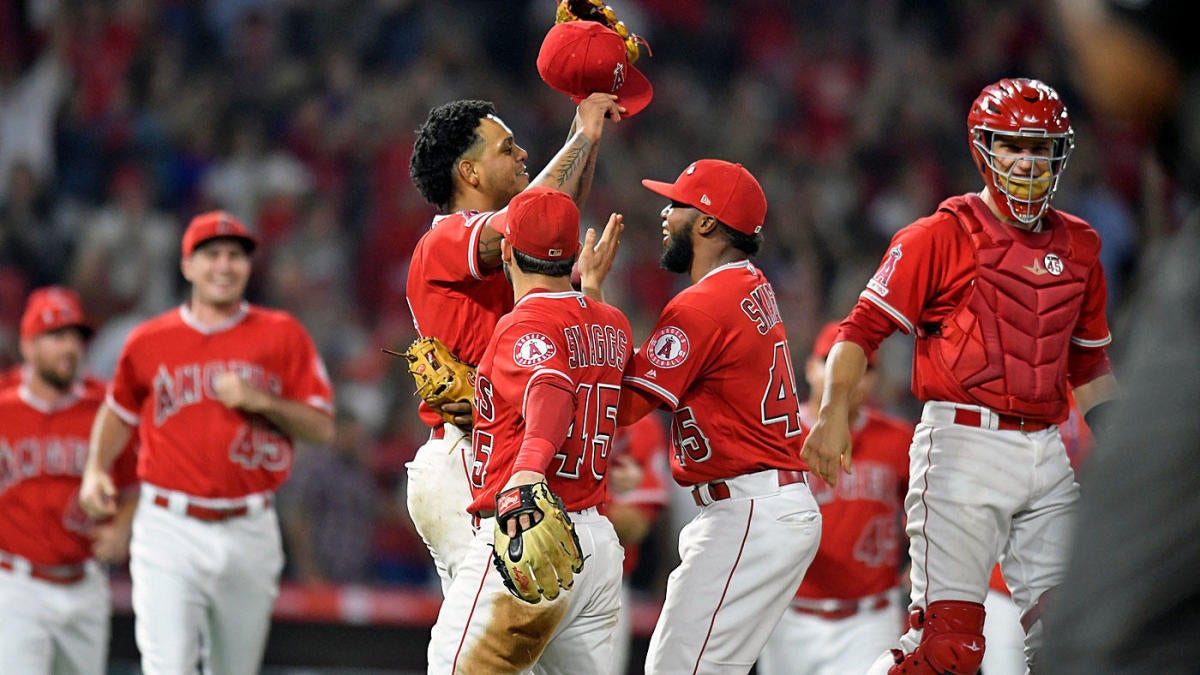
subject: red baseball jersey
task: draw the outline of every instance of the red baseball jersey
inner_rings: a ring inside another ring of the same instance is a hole
[[[533,380],[544,377],[562,378],[576,394],[576,408],[570,432],[561,449],[552,457],[546,472],[548,486],[562,499],[568,511],[576,511],[602,504],[606,497],[605,477],[612,439],[615,433],[622,374],[632,349],[630,323],[617,308],[572,292],[536,292],[525,295],[508,315],[502,317],[478,367],[475,396],[474,459],[471,476],[474,501],[469,508],[472,514],[494,510],[494,498],[508,480],[524,435],[525,397]]]
[[[645,416],[633,424],[618,428],[612,444],[612,458],[626,454],[635,459],[642,471],[642,480],[633,490],[619,494],[609,491],[609,503],[633,506],[639,509],[648,520],[653,522],[668,504],[667,481],[669,443],[666,429],[657,414],[653,413]],[[640,552],[640,544],[625,544],[624,574],[629,574],[636,568]]]
[[[900,564],[904,547],[904,498],[908,488],[909,454],[914,428],[912,424],[864,406],[852,429],[853,473],[840,475],[836,487],[831,487],[815,474],[809,474],[809,486],[822,512],[822,533],[819,549],[797,593],[799,597],[826,599],[857,599],[884,592],[897,586],[900,581]],[[815,414],[805,405],[801,410],[807,430],[816,422]]]
[[[69,396],[53,405],[34,397],[26,385],[10,387],[0,393],[0,503],[0,550],[24,557],[37,564],[60,565],[81,563],[91,557],[90,531],[93,524],[78,505],[78,493],[88,451],[89,436],[96,412],[104,399],[105,383],[87,378],[74,386]],[[132,443],[119,456],[113,468],[114,481],[119,489],[135,484],[135,454]]]
[[[461,361],[478,366],[498,320],[513,308],[513,290],[500,268],[488,272],[479,268],[478,245],[482,229],[490,224],[502,229],[506,211],[497,212],[481,212],[467,211],[435,217],[431,227],[416,244],[410,263],[406,291],[407,300],[417,333],[423,337],[437,336]],[[422,420],[431,427],[442,426],[443,419],[422,402],[419,407]]]
[[[231,370],[261,389],[333,414],[332,391],[325,367],[307,331],[288,313],[245,304],[237,315],[219,328],[208,328],[197,322],[186,305],[144,322],[132,331],[120,355],[107,402],[124,422],[137,426],[140,440],[138,476],[143,482],[205,498],[235,498],[276,489],[285,481],[292,467],[292,441],[264,417],[227,408],[214,397],[213,382],[218,374]]]
[[[863,343],[877,344],[897,329],[922,336],[939,326],[963,303],[977,276],[976,251],[971,239],[952,212],[940,210],[900,230],[893,238],[880,266],[860,296],[858,304],[842,328],[842,336]],[[1094,257],[1079,262],[1091,265],[1084,284],[1082,305],[1073,325],[1067,326],[1071,350],[1103,348],[1111,341],[1105,315],[1106,289],[1103,271]],[[919,344],[914,363],[913,392],[921,400],[943,400],[974,403],[959,394],[960,383],[949,381],[944,369],[955,364],[933,364],[931,355],[923,354]],[[978,195],[965,195],[943,202],[967,208],[980,222],[998,223]],[[1010,234],[1032,249],[1050,245],[1054,232],[1026,232],[1011,228]],[[1046,255],[1054,261],[1045,268],[1037,258],[1026,270],[1032,277],[1060,274],[1065,263],[1056,255]],[[1089,229],[1079,219],[1051,210],[1044,219],[1081,230]],[[1066,412],[1062,401],[1054,400],[1041,405],[1044,418],[1051,419]],[[875,330],[867,326],[861,315],[867,312],[881,312],[889,318],[889,322],[874,322]],[[1008,327],[999,316],[997,331],[1014,337],[1021,329]],[[1002,335],[993,335],[992,340],[1000,340]],[[1014,389],[1021,390],[1020,383],[1015,383]]]
[[[772,286],[761,272],[747,260],[720,266],[674,297],[665,307],[651,335],[633,358],[624,384],[643,390],[663,401],[673,411],[671,467],[675,480],[683,486],[770,469],[807,470],[800,454],[802,430],[794,374],[785,330]]]

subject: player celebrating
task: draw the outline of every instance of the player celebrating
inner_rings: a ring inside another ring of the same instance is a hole
[[[103,524],[89,520],[76,503],[92,420],[104,397],[104,383],[78,375],[86,340],[91,333],[76,292],[62,287],[45,287],[30,294],[20,325],[20,347],[24,363],[20,383],[0,393],[0,548],[0,668],[3,673],[103,673],[106,667],[109,642],[111,603],[107,574],[91,559],[118,563],[127,556],[130,520],[136,500],[133,451],[123,452],[115,465],[115,485],[121,489],[116,515]]]
[[[196,215],[183,235],[181,270],[192,287],[188,303],[142,323],[130,334],[120,356],[105,404],[98,411],[92,432],[80,503],[94,517],[111,513],[113,488],[108,472],[118,451],[137,428],[140,440],[138,472],[143,492],[134,516],[130,566],[137,641],[145,674],[192,672],[257,673],[263,655],[283,560],[280,531],[271,495],[289,476],[294,440],[328,444],[333,432],[331,388],[322,362],[307,331],[289,314],[251,305],[243,300],[256,241],[238,220],[223,211]]]
[[[902,506],[908,479],[908,449],[914,425],[886,415],[866,402],[876,381],[874,354],[851,401],[852,443],[856,450],[853,476],[840,480],[835,488],[812,475],[810,486],[821,510],[823,534],[819,548],[791,605],[778,624],[760,655],[756,671],[763,675],[802,673],[809,675],[840,675],[865,672],[878,655],[894,644],[902,629],[901,549],[904,516]],[[830,322],[821,329],[804,369],[811,395],[801,407],[801,418],[805,428],[811,428],[822,399],[826,360],[838,332],[838,323]]]
[[[1026,656],[1031,661],[1041,639],[1040,613],[1045,594],[1061,582],[1078,488],[1056,424],[1067,418],[1069,385],[1083,414],[1114,396],[1116,386],[1104,348],[1111,340],[1105,317],[1105,279],[1097,257],[1100,238],[1084,221],[1049,207],[1074,143],[1068,112],[1054,89],[1035,79],[1004,79],[985,87],[969,109],[968,124],[971,151],[985,183],[981,193],[947,198],[934,213],[897,232],[881,265],[843,325],[827,366],[826,388],[818,420],[805,443],[804,458],[833,486],[841,466],[850,471],[850,401],[870,354],[897,328],[917,337],[912,391],[926,404],[912,444],[910,486],[906,502],[912,581],[911,629],[901,639],[901,650],[879,657],[871,672],[908,673],[976,673],[983,654],[984,599],[992,566],[998,560],[1026,626]]]
[[[629,322],[620,311],[571,289],[571,268],[579,246],[579,212],[570,198],[560,191],[535,186],[516,196],[509,205],[500,252],[517,301],[512,312],[501,318],[480,359],[476,389],[470,512],[480,523],[443,602],[429,645],[429,673],[515,673],[537,665],[538,673],[610,673],[613,635],[620,598],[622,551],[612,524],[597,510],[606,498],[606,465],[616,421],[623,372],[632,349]],[[574,543],[576,567],[542,575],[536,561],[555,552],[536,549],[528,539],[533,528],[548,528],[564,510],[578,531]],[[505,518],[515,505],[546,487],[561,498],[562,509],[530,522]],[[537,581],[505,572],[505,559],[528,560]]]
[[[477,366],[498,319],[513,307],[513,293],[501,270],[500,243],[508,201],[531,184],[559,189],[581,203],[589,191],[606,115],[619,122],[623,109],[610,94],[594,94],[579,103],[569,138],[550,163],[531,183],[526,168],[527,154],[488,101],[460,100],[434,108],[418,131],[410,166],[412,180],[425,199],[442,211],[416,245],[410,263],[406,295],[418,334],[439,338],[461,362]],[[469,435],[472,418],[469,404],[450,404],[438,412],[422,402],[419,415],[431,428],[430,437],[408,465],[407,508],[435,563],[444,591],[449,585],[459,560],[473,536],[466,508],[471,500],[467,472],[471,460]],[[585,291],[594,296],[615,255],[618,233],[608,227],[598,243],[590,228],[580,261]]]
[[[679,533],[680,566],[670,574],[664,606],[651,639],[646,662],[646,673],[749,672],[768,636],[787,607],[818,547],[822,518],[805,482],[805,464],[799,459],[801,424],[788,343],[771,284],[749,260],[759,250],[767,203],[759,182],[741,165],[707,158],[689,165],[673,184],[643,179],[645,187],[672,200],[662,211],[665,250],[660,263],[669,271],[688,274],[693,284],[667,303],[651,335],[633,359],[626,377],[619,422],[628,425],[663,404],[673,411],[672,475],[680,485],[689,486],[701,512]]]

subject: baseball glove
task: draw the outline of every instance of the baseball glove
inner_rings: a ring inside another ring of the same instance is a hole
[[[624,40],[627,54],[627,60],[630,65],[634,64],[640,55],[640,45],[647,44],[640,36],[630,33],[624,23],[616,18],[615,11],[602,0],[561,0],[557,6],[555,22],[560,23],[578,20],[587,20],[599,22],[615,32]]]
[[[408,368],[415,381],[416,392],[432,409],[440,414],[447,422],[454,423],[454,414],[442,411],[441,406],[446,403],[462,401],[473,402],[475,381],[475,368],[460,361],[437,337],[425,337],[414,341],[403,353],[385,349],[386,353],[404,357],[408,362]]]
[[[570,590],[574,582],[574,575],[582,571],[584,563],[578,538],[561,499],[550,490],[546,482],[515,486],[496,495],[496,521],[493,561],[507,588],[518,598],[533,604],[539,603],[542,597],[552,600],[558,596],[560,589]],[[517,523],[517,534],[510,538],[508,534],[508,523],[514,519]],[[521,515],[528,515],[529,524],[522,530]]]

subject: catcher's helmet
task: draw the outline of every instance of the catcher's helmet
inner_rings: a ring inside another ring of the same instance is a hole
[[[984,88],[972,105],[968,117],[969,141],[973,158],[986,184],[997,196],[997,205],[1010,218],[1028,224],[1037,222],[1049,206],[1074,145],[1074,134],[1066,107],[1055,90],[1041,81],[1030,79],[1003,79]],[[1052,150],[1049,157],[1040,156],[1035,158],[1047,166],[1032,177],[1013,175],[1014,161],[1006,172],[998,166],[992,144],[995,133],[1024,138],[1052,139]]]

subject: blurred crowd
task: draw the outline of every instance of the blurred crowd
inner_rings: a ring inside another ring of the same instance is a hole
[[[231,211],[261,238],[249,298],[294,313],[311,332],[335,382],[339,411],[334,444],[302,451],[281,500],[292,578],[310,582],[437,583],[427,554],[403,513],[404,465],[424,438],[406,368],[379,349],[405,346],[415,337],[403,291],[411,247],[434,214],[407,177],[413,132],[432,106],[457,98],[491,99],[530,155],[530,172],[536,174],[567,134],[575,108],[539,80],[534,65],[540,40],[554,19],[554,0],[322,0],[18,0],[0,4],[0,368],[15,363],[19,314],[30,289],[56,282],[77,288],[98,330],[89,350],[89,369],[109,377],[126,334],[137,322],[182,301],[178,240],[192,215],[215,207]],[[605,292],[628,313],[639,340],[682,280],[659,270],[661,199],[640,186],[640,178],[671,180],[694,157],[717,157],[743,163],[760,178],[769,200],[764,251],[756,260],[773,281],[799,364],[824,321],[846,314],[897,229],[932,210],[943,197],[980,189],[967,147],[966,111],[982,86],[1004,76],[1036,76],[1060,90],[1071,111],[1078,145],[1054,204],[1086,219],[1102,234],[1112,316],[1119,320],[1141,250],[1179,220],[1170,203],[1171,188],[1146,158],[1141,138],[1090,116],[1067,74],[1051,17],[1035,0],[995,3],[982,0],[624,0],[619,16],[650,45],[637,65],[656,88],[649,109],[605,131],[595,185],[583,212],[584,225],[601,226],[613,210],[626,214],[623,246]],[[911,413],[905,342],[885,351],[881,406]]]

